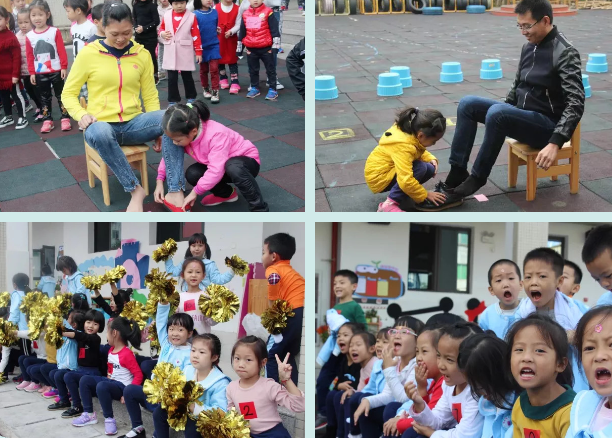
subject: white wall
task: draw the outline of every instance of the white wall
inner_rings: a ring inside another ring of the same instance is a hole
[[[331,271],[331,261],[332,223],[326,222],[317,222],[315,225],[315,273],[318,277],[319,286],[317,304],[317,328],[324,321],[325,313],[329,306],[330,286],[332,272]]]
[[[10,222],[6,224],[6,281],[2,290],[13,291],[12,278],[16,273],[25,273],[30,275],[30,257],[28,243],[28,223]],[[33,286],[32,281],[30,286]]]

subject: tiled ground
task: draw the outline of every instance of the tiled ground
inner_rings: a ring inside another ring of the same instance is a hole
[[[365,161],[382,133],[392,125],[396,110],[406,105],[436,108],[448,117],[455,117],[458,101],[467,94],[503,99],[515,75],[521,47],[526,40],[515,27],[514,17],[497,17],[489,14],[473,15],[448,13],[442,16],[400,15],[316,17],[316,74],[334,74],[340,94],[338,100],[316,101],[316,211],[375,211],[386,194],[372,194],[365,183],[363,174]],[[449,211],[612,211],[612,74],[590,74],[593,97],[586,100],[586,111],[582,120],[580,189],[578,194],[570,196],[567,176],[555,182],[540,178],[535,201],[525,202],[525,170],[519,172],[518,186],[512,190],[507,187],[507,148],[503,147],[487,185],[480,191],[490,199],[483,203],[470,198],[460,207]],[[602,52],[612,56],[612,29],[610,25],[612,10],[581,10],[576,16],[555,18],[554,22],[581,53],[584,71],[588,53]],[[378,74],[387,71],[394,65],[408,65],[411,69],[414,87],[405,89],[402,96],[391,98],[377,97],[376,90]],[[445,177],[450,168],[448,161],[455,126],[449,126],[444,137],[432,150],[440,162],[438,179]],[[465,81],[460,84],[445,85],[439,82],[440,64],[446,61],[461,61]],[[504,76],[502,81],[486,81],[478,79],[481,59],[496,58],[501,59]],[[351,128],[354,133],[354,137],[325,139],[331,129]],[[475,158],[485,130],[481,124],[471,158]],[[436,181],[430,181],[425,187],[432,189]]]
[[[12,127],[0,129],[0,211],[124,211],[130,198],[111,173],[110,182],[111,205],[107,207],[103,202],[100,182],[96,180],[96,187],[92,189],[88,185],[82,133],[78,129],[77,123],[73,121],[73,131],[62,132],[57,122],[55,130],[48,134],[40,134],[40,125],[31,124],[19,132]],[[278,59],[278,77],[285,87],[279,94],[279,100],[275,102],[264,101],[264,94],[254,100],[245,97],[249,81],[245,58],[239,64],[241,91],[240,95],[229,95],[228,90],[221,90],[221,104],[210,106],[213,119],[235,130],[255,144],[259,150],[261,161],[261,169],[257,180],[271,211],[304,211],[304,150],[305,146],[304,127],[304,103],[288,77],[284,60]],[[162,205],[154,203],[152,195],[155,187],[156,168],[162,156],[151,149],[148,154],[150,195],[145,202],[145,211],[165,211]],[[249,211],[246,202],[241,195],[238,202],[205,208],[197,200],[193,211]],[[158,90],[162,108],[167,108],[167,81],[161,81]],[[201,88],[198,72],[193,73],[201,100]],[[265,92],[265,70],[260,73],[263,82],[261,86]],[[54,118],[59,119],[59,111],[57,106],[53,108]],[[186,165],[193,164],[192,159],[186,155]],[[179,88],[184,98],[184,90],[181,82]],[[33,111],[27,115],[31,123]]]

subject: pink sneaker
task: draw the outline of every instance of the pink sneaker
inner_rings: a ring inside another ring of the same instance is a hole
[[[45,121],[44,121],[40,131],[42,133],[47,133],[51,132],[54,128],[54,124],[52,120],[47,120]]]
[[[38,391],[41,387],[38,383],[37,383],[32,382],[28,387],[24,388],[24,391],[30,393]]]
[[[32,382],[28,381],[24,381],[15,387],[17,388],[15,389],[19,390],[23,390],[29,386]]]
[[[64,131],[68,131],[72,129],[70,121],[70,119],[64,118],[62,119],[61,120],[61,130]]]
[[[219,81],[220,89],[226,89],[230,88],[229,82],[228,79],[222,79]]]
[[[241,89],[239,84],[236,84],[232,83],[230,87],[230,89],[229,93],[232,94],[238,94],[240,90]]]
[[[227,198],[218,197],[212,194],[205,196],[200,203],[204,206],[213,206],[221,204],[221,203],[234,202],[238,200],[238,196],[234,188],[232,194]]]
[[[42,393],[46,392],[51,389],[50,388],[45,386],[41,386],[38,390],[37,392],[41,394],[42,396]]]
[[[58,396],[57,398],[58,392],[56,389],[51,389],[51,390],[44,393],[41,395],[45,398],[53,398],[55,397],[57,399],[56,402],[60,401]]]
[[[384,202],[380,203],[377,212],[403,212],[403,210],[399,208],[399,207],[398,203],[394,201],[389,198],[387,198]]]

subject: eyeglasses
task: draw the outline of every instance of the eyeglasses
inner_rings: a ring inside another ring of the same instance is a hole
[[[525,25],[517,24],[516,25],[517,28],[522,31],[525,30],[529,30],[535,26],[538,22],[540,22],[543,17],[539,19],[534,23],[529,25]]]
[[[389,336],[394,336],[398,334],[409,335],[417,336],[415,332],[413,330],[409,329],[389,329],[388,332]]]

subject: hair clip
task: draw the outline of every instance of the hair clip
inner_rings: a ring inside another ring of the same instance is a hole
[[[601,324],[597,324],[597,326],[596,324],[594,330],[596,333],[600,333],[601,332],[603,328]]]

